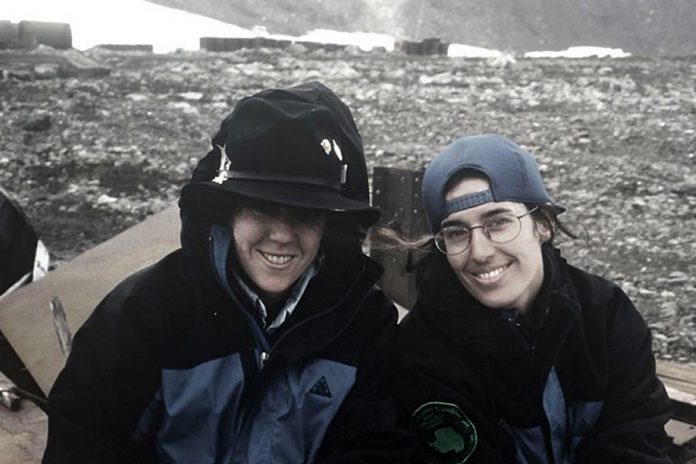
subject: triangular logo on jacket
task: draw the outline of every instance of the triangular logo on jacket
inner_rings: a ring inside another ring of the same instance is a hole
[[[324,376],[322,376],[314,385],[309,391],[309,393],[316,394],[314,395],[330,398],[332,397],[328,384]]]

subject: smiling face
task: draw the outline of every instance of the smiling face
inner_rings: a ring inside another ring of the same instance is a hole
[[[246,274],[257,287],[259,295],[266,304],[271,304],[285,298],[289,289],[311,264],[317,255],[323,234],[326,220],[324,213],[306,209],[287,207],[266,202],[254,202],[246,205],[234,214],[231,225],[236,253],[242,268]]]
[[[551,235],[548,225],[541,222],[537,222],[529,215],[521,218],[521,230],[517,237],[506,243],[496,243],[489,240],[480,228],[473,230],[469,247],[463,253],[447,256],[448,261],[459,281],[473,297],[487,307],[494,309],[516,308],[523,312],[527,310],[540,289],[543,281],[543,263],[540,244],[550,239]],[[522,203],[504,202],[489,202],[450,214],[441,225],[465,225],[470,227],[482,224],[493,215],[503,212],[511,213],[518,216],[528,212]],[[447,191],[446,200],[449,201],[460,196],[489,189],[488,179],[476,177],[464,178]]]

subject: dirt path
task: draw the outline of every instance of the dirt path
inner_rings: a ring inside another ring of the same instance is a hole
[[[45,445],[47,432],[47,417],[39,408],[29,401],[23,400],[21,411],[12,411],[0,405],[0,457],[3,464],[29,464],[40,463]]]

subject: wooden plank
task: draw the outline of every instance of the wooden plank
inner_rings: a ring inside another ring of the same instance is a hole
[[[657,371],[658,375],[663,381],[665,385],[684,393],[691,395],[694,401],[693,403],[696,407],[696,367],[687,364],[665,361],[657,361]]]
[[[48,393],[65,361],[54,326],[51,303],[54,297],[59,297],[63,304],[69,328],[73,334],[82,324],[102,298],[119,282],[128,275],[154,262],[179,246],[179,227],[178,207],[172,206],[77,257],[49,274],[41,280],[19,289],[0,303],[0,328],[44,393]]]
[[[696,425],[696,368],[692,365],[658,360],[656,368],[658,375],[664,384],[668,394],[672,402],[673,411],[672,416],[673,419],[692,425]]]

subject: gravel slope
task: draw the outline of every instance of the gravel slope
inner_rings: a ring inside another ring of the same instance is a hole
[[[363,134],[369,165],[421,168],[435,151],[464,133],[498,132],[518,142],[537,155],[552,195],[570,210],[565,221],[587,230],[586,239],[563,245],[570,261],[619,282],[637,304],[653,330],[656,351],[661,358],[696,362],[696,126],[696,59],[551,60],[474,60],[351,51],[309,52],[299,47],[288,50],[261,50],[222,54],[192,53],[161,56],[91,50],[89,56],[112,68],[109,76],[89,79],[61,78],[36,55],[32,60],[0,59],[0,185],[15,194],[57,261],[66,260],[173,203],[195,160],[207,151],[210,135],[238,98],[266,87],[290,85],[310,80],[323,80],[349,103]],[[44,49],[38,55],[59,53]]]

